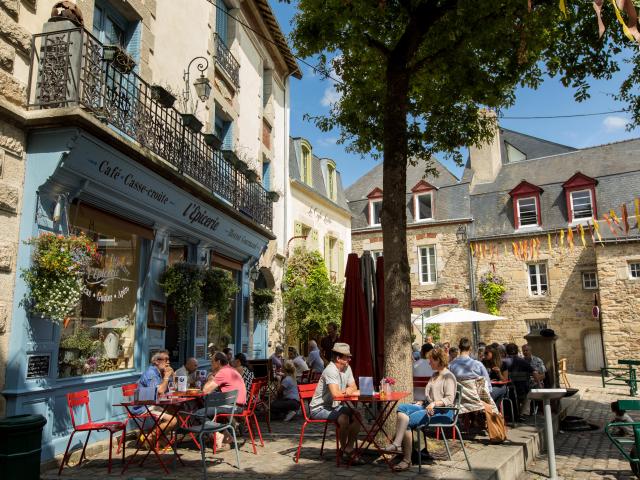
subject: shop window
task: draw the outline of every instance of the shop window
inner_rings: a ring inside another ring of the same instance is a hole
[[[596,272],[582,272],[582,279],[583,289],[596,289],[598,288],[598,284]]]
[[[207,343],[211,351],[221,351],[227,347],[231,348],[235,354],[236,336],[237,332],[244,338],[248,338],[248,333],[242,331],[236,332],[236,320],[237,300],[239,293],[232,298],[231,305],[227,314],[221,316],[213,310],[207,311]],[[238,287],[241,276],[242,264],[231,259],[214,254],[211,254],[211,266],[229,271],[235,283]],[[242,325],[243,328],[247,325]]]
[[[640,279],[640,262],[630,262],[629,265],[630,278],[633,279]]]
[[[548,294],[547,268],[545,263],[536,263],[534,264],[528,264],[529,294],[535,296],[543,296]]]
[[[436,266],[436,251],[435,246],[419,247],[419,271],[420,283],[423,284],[436,283],[437,279]]]
[[[89,375],[133,368],[138,290],[140,283],[140,268],[141,250],[153,235],[149,230],[90,207],[72,205],[70,210],[71,230],[75,233],[83,232],[96,243],[100,256],[88,270],[85,289],[79,307],[71,314],[62,331],[58,359],[58,377],[67,377]]]

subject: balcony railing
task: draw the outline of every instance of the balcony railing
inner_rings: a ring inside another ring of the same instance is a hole
[[[149,149],[175,168],[180,174],[197,182],[238,211],[271,230],[272,224],[272,205],[265,190],[260,184],[249,181],[247,175],[226,161],[219,150],[214,149],[205,143],[203,135],[195,132],[186,127],[179,112],[173,108],[165,108],[152,98],[150,86],[134,73],[125,74],[103,59],[103,45],[82,27],[67,30],[37,34],[32,38],[32,57],[29,81],[28,108],[41,109],[79,106],[127,138]]]
[[[219,35],[214,33],[214,38],[216,53],[216,63],[229,77],[236,88],[239,88],[239,70],[240,66],[238,62],[232,54],[229,49]]]

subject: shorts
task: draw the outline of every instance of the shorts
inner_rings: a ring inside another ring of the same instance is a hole
[[[440,424],[445,423],[451,423],[454,415],[453,410],[441,411],[436,410],[436,414],[432,416],[429,416],[425,407],[421,405],[413,404],[403,404],[398,407],[397,412],[405,414],[409,417],[409,423],[408,427],[413,429],[422,426],[427,426],[432,422]]]
[[[350,423],[353,415],[353,410],[349,407],[345,405],[341,405],[335,408],[330,409],[323,407],[318,407],[310,411],[310,418],[318,420],[327,420],[336,421],[340,415],[347,415],[350,419]]]

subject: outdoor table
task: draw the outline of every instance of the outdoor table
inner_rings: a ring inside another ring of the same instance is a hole
[[[384,425],[386,421],[395,408],[398,402],[411,395],[411,392],[393,392],[385,394],[381,399],[380,394],[368,395],[343,395],[335,396],[333,400],[345,403],[355,410],[358,403],[361,403],[374,420],[369,429],[359,414],[355,416],[366,435],[359,446],[356,440],[355,453],[361,453],[372,444],[375,448],[388,464],[391,469],[393,466],[387,458],[384,446],[380,446],[376,440],[378,433],[382,432],[389,442],[393,441],[384,429]],[[374,404],[380,408],[373,408]]]
[[[152,419],[153,425],[150,431],[156,430],[158,434],[155,442],[150,442],[148,434],[143,435],[144,441],[138,442],[136,451],[129,458],[123,467],[121,474],[125,472],[145,443],[149,445],[149,450],[140,463],[141,466],[152,451],[167,475],[170,472],[161,457],[158,445],[160,438],[163,437],[171,448],[175,456],[182,465],[184,464],[177,451],[176,446],[165,434],[166,426],[164,429],[160,427],[159,419],[164,415],[175,418],[180,407],[189,401],[191,397],[177,396],[173,395],[153,401],[135,401],[118,403],[114,405],[125,408],[136,424],[142,434],[144,423],[147,418]],[[135,407],[144,407],[147,415],[142,417],[134,412]],[[159,407],[160,411],[152,412],[151,407]],[[171,407],[175,407],[173,412],[168,411]]]
[[[557,479],[554,439],[551,406],[550,401],[553,399],[559,399],[564,397],[567,393],[566,389],[533,389],[528,393],[528,398],[534,400],[542,400],[544,407],[546,444],[548,456],[549,478],[553,480]]]

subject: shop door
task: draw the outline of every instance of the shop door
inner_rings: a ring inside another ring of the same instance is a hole
[[[587,371],[599,371],[604,365],[601,336],[599,332],[592,332],[585,335],[583,341],[585,356],[585,367]]]

